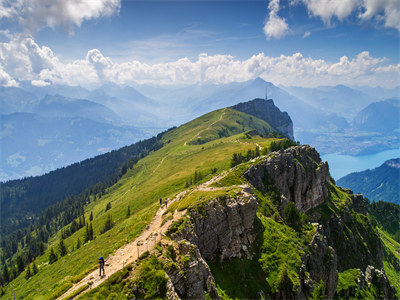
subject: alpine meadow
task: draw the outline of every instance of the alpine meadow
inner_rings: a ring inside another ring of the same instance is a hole
[[[0,299],[58,300],[65,299],[395,299],[400,299],[400,57],[400,2],[388,0],[250,0],[173,1],[85,0],[66,1],[30,0],[3,0],[0,7]]]

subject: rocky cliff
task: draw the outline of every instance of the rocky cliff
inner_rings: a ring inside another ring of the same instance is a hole
[[[214,299],[220,297],[216,288],[218,283],[211,273],[206,262],[217,262],[223,266],[224,262],[236,259],[252,261],[268,254],[272,258],[276,257],[281,237],[277,236],[277,245],[256,246],[262,242],[261,232],[267,229],[261,225],[255,226],[263,218],[272,219],[261,215],[265,212],[261,208],[258,215],[256,210],[263,205],[259,195],[274,189],[281,193],[280,216],[272,218],[299,237],[310,234],[315,229],[313,236],[304,244],[295,243],[297,248],[291,255],[302,252],[300,267],[278,279],[278,290],[259,290],[259,295],[269,293],[269,297],[280,299],[288,298],[299,299],[314,297],[318,293],[322,298],[351,297],[363,295],[388,299],[396,298],[396,292],[390,284],[383,268],[384,250],[381,240],[366,216],[367,203],[361,195],[353,195],[352,191],[335,187],[330,177],[328,165],[322,162],[316,150],[308,146],[298,146],[272,153],[252,164],[243,174],[250,185],[242,185],[242,192],[230,193],[191,207],[185,215],[169,234],[176,246],[176,254],[186,256],[186,264],[165,268],[169,278],[169,299],[186,298],[204,298],[205,293]],[[307,214],[311,221],[319,223],[300,223],[294,228],[290,228],[284,219],[283,208],[292,200],[298,210]],[[354,269],[360,270],[356,280],[357,288],[343,288],[339,275]],[[263,269],[266,281],[270,281],[269,274],[273,274],[272,269]],[[343,202],[337,207],[334,203],[341,197]],[[292,234],[281,238],[288,240]],[[273,250],[265,254],[259,252]],[[262,258],[257,262],[262,264]],[[338,192],[341,196],[333,195]]]
[[[282,209],[289,201],[293,201],[299,211],[305,212],[321,204],[325,201],[329,194],[328,187],[330,179],[329,168],[327,163],[322,162],[318,153],[314,148],[307,146],[297,146],[274,153],[260,163],[253,166],[246,171],[245,175],[249,182],[257,188],[264,191],[274,186],[279,190],[282,196]]]
[[[232,106],[232,108],[237,110],[254,116],[265,121],[278,131],[282,133],[288,137],[292,140],[294,140],[293,129],[293,124],[291,119],[287,112],[281,112],[279,108],[275,106],[273,100],[266,100],[259,98]]]
[[[219,198],[211,201],[205,205],[189,211],[185,221],[186,223],[183,229],[171,235],[174,240],[186,240],[198,247],[203,257],[207,260],[222,260],[235,258],[250,257],[248,249],[254,241],[256,236],[253,226],[256,215],[257,207],[257,203],[256,199],[252,194],[248,193],[248,189],[244,189],[242,193],[234,197],[227,195],[223,198]]]

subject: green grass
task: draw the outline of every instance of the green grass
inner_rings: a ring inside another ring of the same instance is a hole
[[[216,111],[186,124],[164,135],[163,139],[165,146],[141,160],[131,169],[113,186],[107,189],[105,195],[85,206],[85,219],[88,220],[90,212],[93,211],[93,226],[95,239],[84,245],[79,250],[72,250],[76,245],[78,237],[83,242],[84,228],[79,230],[64,240],[70,252],[52,265],[47,265],[50,248],[57,246],[60,236],[60,232],[50,240],[49,246],[44,255],[35,259],[40,272],[27,281],[24,277],[24,272],[12,282],[17,299],[49,299],[52,295],[61,294],[91,271],[97,267],[97,260],[99,256],[106,257],[125,244],[135,239],[152,219],[159,206],[158,202],[160,198],[171,198],[184,189],[185,181],[197,171],[208,174],[212,168],[217,168],[217,173],[230,169],[230,160],[234,151],[243,153],[250,149],[254,149],[257,143],[266,148],[273,139],[265,139],[258,136],[243,140],[243,133],[219,139],[213,139],[209,142],[199,145],[191,145],[187,143],[201,131],[208,132],[221,130],[219,126],[242,126],[240,130],[247,131],[255,127],[262,132],[263,128],[268,128],[268,124],[258,119],[236,111],[231,109]],[[107,214],[111,214],[115,226],[104,234],[99,234],[106,220]],[[191,202],[202,198],[198,195],[194,195],[183,201],[182,207],[189,207]],[[12,294],[11,283],[5,290],[4,298],[9,299]],[[126,218],[127,206],[130,206],[131,216]],[[111,209],[105,212],[106,204],[111,202]]]
[[[346,291],[352,289],[356,289],[358,285],[357,283],[357,279],[360,275],[360,271],[357,269],[349,269],[341,273],[339,273],[339,279],[337,289],[337,294],[341,295],[342,294]]]
[[[210,268],[217,284],[217,290],[223,299],[259,299],[258,292],[262,290],[266,296],[269,291],[269,287],[266,281],[265,275],[257,259],[250,260],[246,259],[234,259],[220,263],[209,263]]]
[[[279,283],[281,279],[280,276],[281,270],[286,266],[289,277],[293,284],[293,288],[297,289],[299,285],[299,274],[298,274],[301,264],[301,258],[308,250],[308,246],[311,242],[314,233],[314,229],[312,226],[300,233],[296,232],[293,228],[279,223],[272,219],[258,214],[264,228],[264,231],[262,236],[261,257],[259,261],[263,270],[267,276],[267,281],[271,289],[272,294],[278,292],[280,288]]]
[[[400,300],[400,244],[390,237],[388,233],[380,229],[378,229],[379,234],[381,239],[384,244],[385,252],[384,264],[384,268],[385,272],[388,277],[390,284],[394,286],[396,290],[396,295]]]

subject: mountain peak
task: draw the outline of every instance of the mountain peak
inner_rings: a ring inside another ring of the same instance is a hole
[[[272,99],[267,100],[259,98],[257,98],[247,102],[243,102],[236,105],[232,106],[233,109],[252,115],[260,119],[265,121],[272,126],[275,130],[284,134],[293,140],[294,139],[293,132],[293,123],[289,115],[285,112],[281,112],[279,108],[275,106]]]
[[[395,168],[400,169],[400,158],[395,158],[397,159],[392,159],[385,161],[385,163],[384,164],[390,167],[391,167]]]

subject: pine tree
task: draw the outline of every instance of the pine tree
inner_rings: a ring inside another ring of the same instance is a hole
[[[77,242],[76,249],[79,249],[81,246],[80,238],[78,238]]]
[[[107,210],[111,209],[111,204],[109,201],[106,206],[106,207],[105,211],[109,211]]]
[[[101,232],[103,233],[107,231],[113,227],[113,225],[112,218],[110,214],[108,214],[102,231]]]
[[[89,221],[93,221],[93,213],[92,210],[89,217]]]
[[[62,238],[60,239],[59,248],[60,256],[65,256],[67,253],[67,248],[64,242],[64,239]]]
[[[4,263],[2,274],[2,277],[5,283],[8,283],[10,280],[9,272],[8,267],[6,263]]]
[[[89,234],[89,225],[87,222],[84,236],[84,243],[87,243],[89,240],[90,235]]]
[[[90,223],[89,228],[89,233],[88,231],[89,235],[89,240],[93,240],[94,239],[93,230],[92,223]]]
[[[25,276],[25,279],[28,279],[32,276],[30,266],[28,263],[27,268]]]
[[[10,271],[10,275],[12,279],[14,279],[18,276],[17,269],[16,269],[14,264],[12,264]]]
[[[23,272],[23,271],[25,267],[25,263],[23,258],[21,254],[19,256],[18,254],[17,261],[17,265],[18,271],[19,273]]]
[[[56,262],[58,258],[56,254],[54,253],[53,248],[51,248],[49,256],[49,264],[51,264],[55,262],[55,260]]]
[[[129,205],[127,209],[127,213],[126,217],[128,218],[130,215],[130,207]]]
[[[32,271],[34,276],[35,275],[38,273],[38,268],[35,262],[33,262]]]

